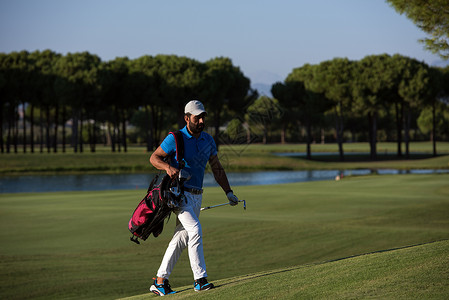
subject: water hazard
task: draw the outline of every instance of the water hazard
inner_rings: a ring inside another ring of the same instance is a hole
[[[6,176],[0,177],[0,193],[42,192],[63,191],[94,191],[109,190],[132,189],[145,189],[155,174],[88,174],[86,175],[52,175],[30,176]],[[262,185],[301,182],[324,180],[333,180],[338,176],[346,176],[378,174],[382,175],[387,174],[422,174],[449,173],[449,170],[375,170],[363,169],[361,170],[346,170],[342,171],[336,170],[287,171],[271,171],[233,173],[229,171],[228,176],[231,186],[254,185]],[[212,174],[208,173],[204,179],[204,187],[217,186]]]

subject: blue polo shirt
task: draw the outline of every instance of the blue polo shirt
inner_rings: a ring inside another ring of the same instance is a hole
[[[183,134],[184,144],[184,159],[185,165],[184,169],[189,172],[192,176],[190,180],[186,181],[184,185],[187,187],[201,189],[203,185],[204,174],[206,165],[210,157],[217,154],[217,148],[214,139],[208,134],[202,131],[198,139],[189,134],[186,126],[180,130]],[[163,151],[171,157],[170,165],[179,168],[178,164],[175,157],[176,151],[176,143],[173,135],[169,134],[160,145]]]

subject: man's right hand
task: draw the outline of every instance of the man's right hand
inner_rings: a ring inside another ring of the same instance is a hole
[[[176,178],[179,174],[179,169],[176,168],[170,165],[167,165],[169,166],[165,169],[167,174],[172,178]]]

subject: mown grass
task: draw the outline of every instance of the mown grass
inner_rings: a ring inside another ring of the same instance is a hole
[[[434,175],[408,175],[352,177],[339,181],[312,182],[267,186],[234,187],[236,194],[247,201],[248,210],[227,206],[203,212],[201,216],[203,227],[206,258],[210,280],[226,287],[196,297],[215,296],[219,299],[244,298],[248,299],[277,298],[277,291],[272,288],[266,295],[263,290],[275,280],[286,298],[332,298],[333,293],[342,298],[405,298],[410,295],[419,298],[427,290],[440,289],[442,280],[448,276],[447,258],[442,261],[441,251],[447,251],[447,247],[412,257],[411,266],[403,265],[411,256],[406,254],[401,258],[380,258],[375,262],[358,262],[363,256],[338,263],[320,264],[324,262],[367,253],[449,239],[449,174]],[[173,230],[174,218],[170,220],[161,236],[156,239],[152,237],[140,245],[130,243],[127,223],[133,210],[144,193],[143,189],[124,191],[45,193],[37,194],[0,194],[0,299],[111,299],[144,294],[154,276]],[[173,288],[191,286],[192,276],[186,253],[184,253],[170,278]],[[204,206],[226,201],[222,191],[217,188],[207,188],[204,197]],[[359,268],[371,263],[374,273]],[[435,298],[447,295],[447,289],[443,289]],[[368,288],[357,287],[362,281]],[[423,264],[428,258],[429,266]],[[270,276],[255,276],[274,273]],[[227,289],[235,284],[236,289]],[[284,272],[291,269],[299,271]]]
[[[338,152],[338,146],[334,144],[312,144],[312,156],[311,160],[301,157],[280,157],[273,154],[277,152],[305,152],[307,146],[303,144],[267,145],[256,144],[246,145],[221,145],[219,155],[222,163],[228,171],[286,170],[339,169],[409,169],[413,168],[422,169],[449,169],[449,142],[438,142],[438,157],[432,157],[432,144],[427,142],[416,142],[410,144],[411,159],[400,158],[396,157],[396,143],[378,143],[378,159],[372,162],[369,158],[369,148],[367,143],[352,143],[343,145],[346,154],[344,162],[340,162],[338,155],[317,156],[313,154],[320,152]],[[121,152],[111,153],[109,148],[97,147],[97,153],[84,152],[75,154],[69,150],[65,153],[13,153],[0,155],[0,175],[46,174],[81,173],[133,173],[155,171],[148,161],[150,155],[144,147],[129,147],[127,153]],[[354,152],[366,154],[354,155]]]
[[[373,299],[446,299],[449,294],[449,287],[447,280],[449,273],[449,258],[447,254],[449,250],[449,241],[446,240],[427,244],[385,251],[347,258],[341,260],[296,266],[215,281],[216,289],[200,293],[194,292],[190,286],[179,287],[177,294],[171,295],[169,299]],[[141,295],[123,298],[127,300],[139,300],[148,299],[155,295],[147,293]]]

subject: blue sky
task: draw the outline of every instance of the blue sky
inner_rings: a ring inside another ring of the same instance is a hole
[[[432,65],[445,65],[438,56],[426,51],[418,40],[426,35],[404,16],[400,15],[383,0],[225,0],[192,0],[188,1],[158,0],[0,0],[0,52],[6,53],[23,50],[31,51],[49,49],[61,53],[88,51],[99,56],[104,60],[110,60],[120,56],[126,56],[132,59],[145,55],[170,54],[189,57],[203,62],[218,56],[229,57],[253,83],[269,84],[284,79],[293,69],[307,63],[314,64],[337,57],[346,57],[353,60],[361,59],[367,55],[387,53],[392,55],[397,53],[418,59]]]

